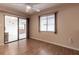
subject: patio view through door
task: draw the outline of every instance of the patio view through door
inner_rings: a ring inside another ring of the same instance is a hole
[[[5,34],[4,32],[5,36],[4,43],[8,43],[11,42],[25,38],[26,38],[26,19],[21,19],[19,18],[18,20],[18,17],[11,16],[7,16],[6,14],[5,19]]]
[[[27,23],[26,19],[23,19],[19,18],[19,39],[25,39],[27,35],[26,36],[27,31],[26,33],[27,29],[25,28],[27,28],[26,23]]]
[[[9,16],[5,16],[5,40],[7,44],[7,42],[11,42],[17,40],[18,40],[18,29],[17,31],[18,28],[18,24],[17,26],[18,22],[18,18],[16,17]]]

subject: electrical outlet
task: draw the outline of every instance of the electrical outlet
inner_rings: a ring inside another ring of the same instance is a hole
[[[71,37],[70,40],[69,38],[71,45],[73,42],[73,41]]]

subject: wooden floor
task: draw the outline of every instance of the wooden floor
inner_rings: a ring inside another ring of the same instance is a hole
[[[30,39],[28,41],[24,39],[25,40],[22,40],[10,43],[8,44],[3,45],[5,46],[0,46],[0,54],[3,55],[74,55],[79,54],[79,51],[77,51],[65,48],[51,44],[39,41],[38,40]]]

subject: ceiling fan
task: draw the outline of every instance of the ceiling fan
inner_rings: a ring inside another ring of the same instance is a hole
[[[25,4],[26,6],[26,12],[35,11],[35,12],[39,12],[41,11],[33,6],[37,5],[37,3],[27,3]]]

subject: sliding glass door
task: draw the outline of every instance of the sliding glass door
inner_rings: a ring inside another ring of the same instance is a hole
[[[11,16],[7,16],[6,14],[5,19],[5,41],[4,39],[5,43],[6,43],[18,40],[22,39],[26,39],[27,37],[27,20],[25,19],[20,18]]]
[[[5,43],[10,42],[17,40],[18,40],[18,24],[17,26],[18,22],[18,18],[16,17],[9,16],[5,16]]]
[[[27,33],[26,31],[28,30],[26,30],[27,28],[27,24],[25,23],[27,23],[26,19],[19,18],[19,39],[25,39],[27,36],[26,32]]]

